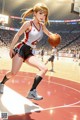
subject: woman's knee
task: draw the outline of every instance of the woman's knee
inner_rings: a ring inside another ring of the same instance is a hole
[[[11,76],[14,77],[17,73],[14,71],[15,72],[11,71]]]

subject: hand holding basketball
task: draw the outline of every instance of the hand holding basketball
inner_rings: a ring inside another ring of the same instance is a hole
[[[55,34],[51,33],[50,38],[49,36],[48,41],[50,45],[55,47],[59,45],[61,40],[61,36],[59,34]]]

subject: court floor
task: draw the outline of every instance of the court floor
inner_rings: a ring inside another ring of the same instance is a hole
[[[2,113],[7,113],[8,117],[8,120],[45,120],[80,120],[80,67],[78,62],[73,62],[73,60],[69,58],[60,58],[59,60],[55,59],[54,66],[54,72],[48,71],[44,78],[40,84],[37,89],[38,93],[42,95],[43,97],[43,99],[38,101],[32,99],[28,99],[26,98],[27,94],[30,89],[33,82],[33,80],[38,70],[24,63],[23,64],[20,70],[16,76],[12,79],[6,82],[5,86],[4,87],[4,94],[0,95],[0,117],[2,117]],[[9,59],[1,57],[0,60],[0,80],[1,80],[7,71],[11,69],[11,59]],[[49,71],[51,66],[49,62],[47,65]],[[44,62],[46,58],[45,56],[44,60]],[[2,118],[0,118],[0,120],[2,120]]]

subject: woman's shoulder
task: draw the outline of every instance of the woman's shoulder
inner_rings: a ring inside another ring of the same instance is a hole
[[[31,21],[27,20],[29,21],[26,21],[23,23],[28,25],[31,24]]]
[[[30,29],[31,24],[30,21],[25,21],[22,25],[21,27],[22,29],[27,30],[29,27]]]

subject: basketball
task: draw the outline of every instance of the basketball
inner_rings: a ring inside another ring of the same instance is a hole
[[[55,47],[59,45],[61,40],[61,36],[59,34],[55,34],[51,33],[53,34],[48,38],[48,41],[50,45]]]

